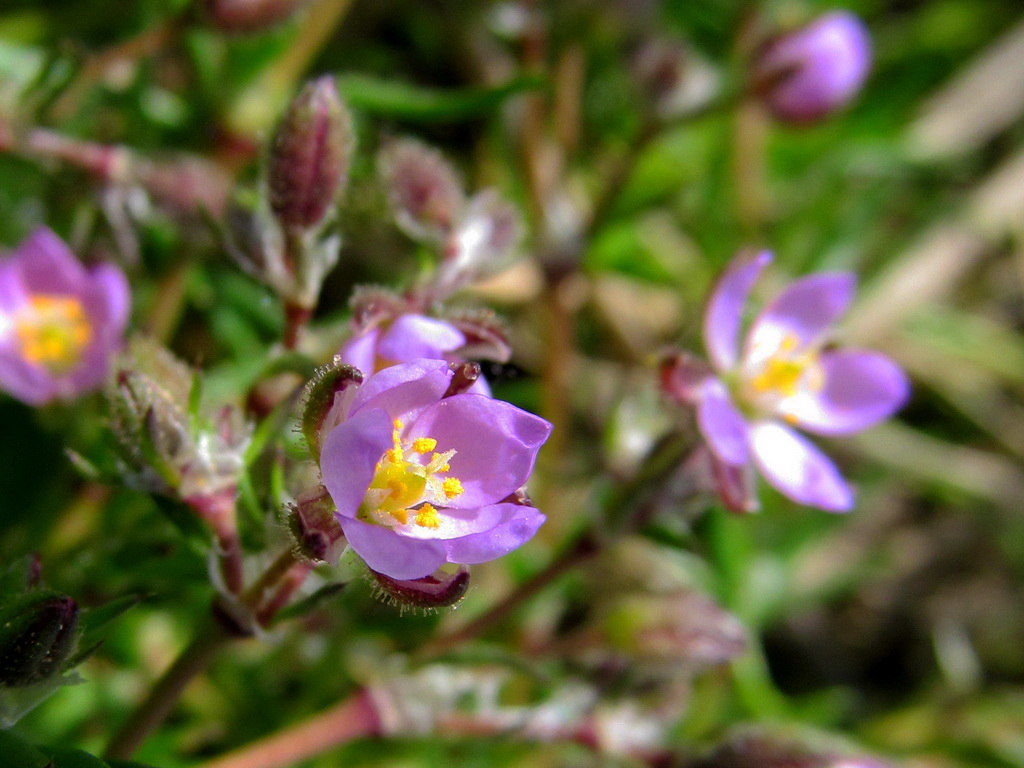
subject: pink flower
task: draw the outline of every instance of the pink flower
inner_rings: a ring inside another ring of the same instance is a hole
[[[792,123],[805,123],[820,119],[851,101],[861,89],[871,66],[871,41],[867,28],[857,16],[847,11],[837,11],[824,15],[805,27],[779,37],[767,45],[754,64],[754,77],[765,103],[777,119]]]
[[[737,259],[724,273],[713,292],[705,312],[704,341],[714,370],[698,375],[695,368],[687,372],[693,382],[690,397],[696,404],[698,425],[724,475],[739,476],[752,464],[773,487],[797,502],[832,511],[847,511],[853,506],[853,492],[830,459],[792,427],[797,426],[817,435],[838,436],[859,432],[892,415],[906,400],[910,391],[906,376],[892,360],[872,351],[852,349],[838,350],[826,347],[832,325],[845,313],[853,298],[856,278],[850,273],[821,273],[797,280],[772,301],[752,323],[740,348],[739,341],[744,307],[753,284],[772,257],[764,251],[749,259]]]
[[[41,405],[56,399],[70,399],[100,386],[106,378],[113,358],[121,346],[130,310],[130,295],[127,280],[119,268],[105,263],[88,271],[52,231],[42,228],[31,234],[11,256],[0,261],[0,387],[29,405]]]
[[[327,426],[320,458],[322,480],[335,505],[337,517],[348,543],[372,570],[401,581],[429,576],[446,563],[476,564],[504,555],[530,539],[546,518],[517,494],[531,473],[537,453],[552,428],[548,422],[507,403],[477,394],[459,394],[447,397],[453,374],[446,360],[421,360],[391,366],[369,377],[359,386],[345,389],[335,407],[339,414],[334,425]]]

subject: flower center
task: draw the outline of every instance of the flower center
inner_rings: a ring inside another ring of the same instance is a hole
[[[396,419],[393,426],[393,447],[387,451],[377,464],[375,474],[357,514],[359,519],[389,526],[413,524],[427,528],[439,528],[441,519],[434,504],[445,506],[447,501],[461,495],[464,491],[461,481],[457,478],[446,474],[450,471],[450,459],[456,455],[455,449],[436,453],[437,441],[429,436],[404,441],[401,434],[404,424]]]
[[[62,373],[74,367],[79,361],[84,350],[93,338],[93,331],[82,304],[78,299],[66,296],[36,295],[29,298],[29,304],[15,316],[13,325],[22,357],[30,363],[43,366],[55,373]]]
[[[783,338],[777,349],[752,370],[743,382],[745,399],[761,409],[776,410],[785,399],[792,397],[807,389],[815,389],[821,385],[821,375],[818,365],[818,351],[816,347],[800,349],[799,338],[790,333]]]

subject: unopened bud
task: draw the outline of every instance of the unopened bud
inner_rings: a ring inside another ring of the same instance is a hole
[[[204,211],[213,216],[220,216],[224,210],[230,195],[231,181],[227,174],[217,166],[199,157],[181,156],[173,159],[154,161],[139,157],[135,158],[126,172],[128,181],[138,184],[156,199],[178,210],[186,212]]]
[[[465,345],[459,350],[459,354],[468,358],[489,360],[500,363],[506,363],[510,360],[512,349],[504,325],[491,310],[480,310],[460,313],[447,317],[447,321],[462,333],[466,340]]]
[[[672,350],[664,355],[659,364],[659,376],[662,392],[675,401],[683,405],[692,406],[698,402],[701,388],[704,382],[712,373],[711,368],[703,361],[686,352]]]
[[[79,609],[76,601],[69,597],[51,592],[29,594],[5,607],[0,614],[0,686],[17,687],[31,685],[60,672],[75,650],[78,638],[77,631]]]
[[[271,150],[268,175],[271,208],[285,229],[310,229],[316,227],[325,217],[346,180],[353,147],[353,134],[350,114],[342,102],[332,77],[325,76],[307,84],[291,103],[276,131]]]
[[[447,607],[453,605],[462,599],[469,586],[470,574],[467,566],[459,565],[452,573],[440,568],[432,575],[416,579],[403,581],[372,571],[370,573],[381,596],[400,606],[428,609]]]
[[[335,514],[335,506],[324,486],[320,485],[300,494],[293,504],[289,505],[291,513],[288,522],[300,554],[310,561],[323,562],[334,560],[336,545],[343,540],[343,532]]]
[[[745,633],[741,622],[707,597],[691,590],[680,590],[666,594],[635,595],[618,599],[606,617],[605,626],[612,647],[640,659],[681,664],[692,670],[698,670],[726,662],[742,653],[746,646]]]
[[[767,44],[753,62],[752,86],[773,115],[780,121],[799,124],[819,120],[851,101],[860,90],[869,72],[871,61],[871,41],[867,28],[857,16],[847,11],[835,11],[824,15],[805,27],[778,37]]]
[[[206,13],[215,26],[226,32],[255,32],[271,27],[287,19],[305,4],[308,0],[205,0]]]
[[[305,388],[302,413],[300,419],[300,429],[306,441],[307,446],[315,461],[319,462],[323,434],[332,423],[331,414],[344,403],[339,396],[352,391],[362,383],[364,376],[358,369],[342,363],[337,356],[333,363],[318,369]]]
[[[844,749],[836,749],[830,739],[811,733],[797,735],[786,733],[773,733],[759,728],[739,731],[704,758],[688,763],[686,768],[888,768],[887,764],[869,756],[843,756]]]
[[[515,249],[522,237],[523,229],[518,210],[493,190],[487,190],[475,196],[466,207],[444,249],[443,259],[435,279],[435,296],[443,298],[465,284],[489,277],[508,267]]]
[[[465,205],[465,199],[461,183],[454,169],[440,153],[414,140],[400,139],[389,143],[379,155],[379,168],[397,223],[413,238],[440,242],[451,232]]]
[[[481,368],[479,364],[474,362],[463,362],[450,365],[453,374],[452,379],[448,387],[443,396],[445,398],[468,392],[477,382],[481,374]]]

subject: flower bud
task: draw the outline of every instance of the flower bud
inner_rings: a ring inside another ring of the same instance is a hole
[[[665,594],[636,594],[618,599],[606,616],[605,626],[611,647],[644,661],[676,663],[694,671],[724,663],[741,654],[746,648],[745,631],[739,621],[708,598],[694,591],[685,589]]]
[[[465,199],[461,183],[454,169],[440,153],[412,139],[400,139],[389,143],[381,152],[378,161],[380,171],[397,223],[414,239],[440,242],[450,233],[465,204]]]
[[[522,238],[523,230],[518,211],[494,190],[486,190],[472,198],[466,206],[444,248],[442,261],[433,282],[433,296],[443,299],[465,284],[489,277],[508,267],[514,250]]]
[[[664,394],[681,405],[692,406],[698,402],[701,384],[713,373],[711,368],[703,361],[686,352],[672,350],[664,355],[659,364],[659,376],[661,389]]]
[[[210,21],[217,27],[226,32],[256,32],[273,26],[287,19],[305,4],[308,0],[206,0],[205,9]]]
[[[336,559],[335,545],[343,540],[343,533],[335,515],[335,505],[323,485],[301,492],[293,504],[289,505],[291,512],[288,522],[300,554],[307,559],[316,562],[328,562]]]
[[[402,581],[370,570],[374,585],[380,596],[401,607],[432,609],[452,606],[463,598],[469,586],[470,574],[466,565],[459,565],[450,573],[443,568],[435,571],[432,575],[416,579]]]
[[[688,768],[888,768],[887,764],[867,756],[843,756],[846,748],[837,748],[828,742],[832,740],[815,733],[774,733],[760,729],[743,729],[733,735],[710,754],[700,759],[686,764]]]
[[[774,39],[765,46],[753,62],[752,85],[766,106],[779,121],[798,124],[817,121],[851,101],[860,90],[869,72],[871,60],[871,41],[867,28],[856,15],[845,11],[827,13],[807,26]]]
[[[269,168],[269,192],[271,208],[285,229],[312,229],[322,222],[346,181],[353,147],[353,133],[350,114],[342,102],[332,77],[325,76],[307,84],[291,103],[276,131],[270,153]]]
[[[447,318],[448,322],[465,336],[467,342],[460,350],[460,355],[468,358],[489,360],[500,363],[506,363],[510,360],[512,350],[504,325],[491,310],[463,311]]]
[[[352,366],[342,363],[338,356],[332,364],[319,368],[305,388],[302,413],[300,419],[300,428],[315,462],[319,462],[323,436],[333,423],[332,413],[345,405],[344,394],[353,392],[364,380],[362,372]]]
[[[0,613],[0,687],[19,687],[35,684],[61,671],[77,647],[79,606],[72,598],[52,592],[43,592],[28,595],[5,607]]]

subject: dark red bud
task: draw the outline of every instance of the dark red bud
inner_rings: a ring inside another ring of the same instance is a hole
[[[217,27],[226,32],[255,32],[271,27],[287,19],[295,13],[308,0],[206,0],[206,12],[211,22]]]
[[[370,570],[372,578],[381,595],[398,605],[429,609],[447,607],[453,605],[462,599],[468,588],[470,577],[468,567],[461,565],[452,573],[440,569],[430,576],[417,579],[401,581]]]
[[[452,363],[451,366],[453,376],[448,388],[443,395],[444,398],[466,393],[477,381],[481,374],[481,369],[479,364],[474,362]]]
[[[268,175],[271,208],[284,227],[291,229],[310,229],[321,223],[333,205],[346,180],[353,146],[351,118],[339,95],[333,79],[327,75],[307,84],[292,102],[277,129],[271,149]]]
[[[316,562],[326,562],[334,559],[334,551],[338,543],[343,540],[343,533],[335,515],[335,506],[325,488],[321,485],[300,494],[294,504],[290,505],[291,515],[288,521],[300,554],[308,560]]]
[[[397,222],[409,235],[418,239],[440,240],[450,233],[465,204],[461,183],[454,169],[440,153],[414,140],[400,139],[388,144],[380,154],[379,167]]]

